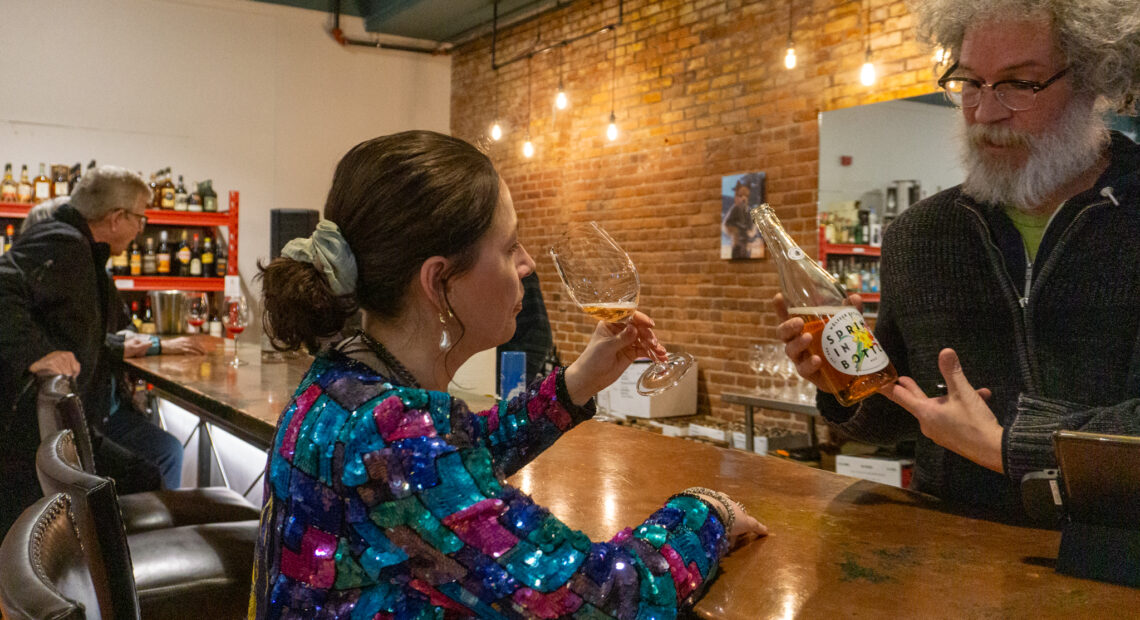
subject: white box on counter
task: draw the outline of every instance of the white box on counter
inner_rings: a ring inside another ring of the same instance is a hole
[[[698,370],[696,361],[677,386],[652,396],[639,395],[636,388],[638,378],[650,366],[650,361],[634,361],[613,384],[598,393],[596,398],[599,409],[621,416],[645,418],[658,418],[693,415],[696,411],[697,395],[697,378]]]
[[[897,487],[904,488],[909,482],[913,459],[843,455],[836,455],[836,473]]]

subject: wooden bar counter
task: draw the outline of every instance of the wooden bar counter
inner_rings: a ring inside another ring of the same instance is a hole
[[[770,535],[743,546],[724,561],[721,575],[696,607],[697,616],[712,618],[1111,618],[1134,617],[1140,609],[1140,590],[1059,575],[1053,569],[1060,539],[1060,532],[1009,525],[955,514],[925,496],[784,461],[589,420],[573,430],[510,480],[570,525],[598,541],[639,523],[671,495],[689,486],[706,486],[729,493],[770,529]],[[255,347],[241,353],[252,364],[236,369],[224,367],[219,353],[202,356],[159,356],[129,360],[128,364],[166,393],[208,412],[208,417],[268,446],[276,418],[310,362],[306,359],[261,364]]]

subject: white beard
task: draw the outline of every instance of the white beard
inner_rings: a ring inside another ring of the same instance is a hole
[[[1045,199],[1060,187],[1076,178],[1096,163],[1102,150],[1109,141],[1109,135],[1103,119],[1096,114],[1092,103],[1074,100],[1056,125],[1046,133],[1036,134],[1016,131],[1004,126],[977,124],[964,126],[961,134],[962,160],[967,173],[963,186],[964,193],[978,201],[1008,206],[1027,212],[1039,209]],[[1014,163],[1003,157],[992,156],[984,150],[984,143],[1012,146],[1029,152],[1024,164]]]

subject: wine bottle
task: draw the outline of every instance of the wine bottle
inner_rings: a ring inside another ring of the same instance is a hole
[[[132,240],[129,247],[129,274],[132,276],[138,276],[142,275],[142,254],[139,245],[136,240]]]
[[[142,256],[142,275],[152,276],[157,274],[157,259],[153,237],[147,237],[145,243],[145,249]]]
[[[182,277],[186,277],[190,275],[191,252],[188,241],[187,230],[183,229],[181,233],[181,237],[176,256],[175,267],[176,275]]]
[[[186,188],[183,181],[183,176],[180,174],[178,183],[175,188],[174,201],[174,210],[179,211],[188,211],[188,196]]]
[[[201,277],[203,274],[201,255],[201,250],[199,244],[199,234],[193,234],[190,250],[189,275],[193,277]]]
[[[207,236],[204,241],[200,257],[202,268],[202,277],[216,277],[215,262],[215,254],[211,237]]]
[[[770,251],[777,268],[782,292],[789,314],[804,320],[804,332],[811,335],[810,351],[822,359],[821,375],[827,391],[833,393],[841,404],[849,406],[873,394],[882,386],[897,380],[898,376],[886,353],[867,327],[860,311],[847,304],[846,292],[836,279],[815,261],[807,256],[784,229],[770,206],[763,204],[752,208],[750,213]]]
[[[170,244],[169,246],[167,231],[164,230],[160,232],[160,239],[156,256],[156,270],[158,275],[171,275],[172,267],[172,258]]]
[[[217,212],[218,210],[216,193],[212,187],[212,180],[205,180],[200,186],[200,192],[202,203],[202,210],[205,212]]]

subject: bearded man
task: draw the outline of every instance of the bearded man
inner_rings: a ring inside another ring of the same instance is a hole
[[[876,334],[902,378],[854,407],[843,407],[821,389],[817,404],[828,421],[850,436],[886,446],[911,437],[916,440],[916,467],[912,487],[996,516],[1021,516],[1019,483],[1026,473],[1056,466],[1050,438],[1058,428],[1140,436],[1140,147],[1124,136],[1107,130],[1102,114],[1130,107],[1140,85],[1140,5],[1132,0],[930,0],[913,4],[921,34],[957,59],[938,83],[962,111],[965,182],[916,204],[894,222],[883,239],[882,294]],[[822,359],[809,353],[801,319],[789,319],[779,298],[780,334],[800,373],[817,384]]]

